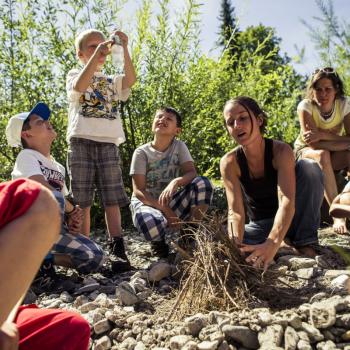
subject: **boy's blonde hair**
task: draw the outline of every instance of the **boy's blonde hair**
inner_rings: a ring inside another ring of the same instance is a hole
[[[86,38],[92,34],[101,34],[104,39],[105,37],[104,33],[99,30],[95,29],[87,29],[78,34],[78,35],[75,40],[75,44],[76,54],[81,50],[84,42]]]

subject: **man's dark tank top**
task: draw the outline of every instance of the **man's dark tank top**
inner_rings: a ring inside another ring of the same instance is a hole
[[[255,221],[270,218],[274,218],[278,208],[277,181],[277,172],[273,167],[272,163],[273,155],[273,140],[269,139],[265,139],[264,170],[264,177],[257,179],[252,179],[250,176],[247,161],[242,147],[241,146],[235,150],[236,158],[241,172],[240,181],[246,203],[247,213],[250,220]]]

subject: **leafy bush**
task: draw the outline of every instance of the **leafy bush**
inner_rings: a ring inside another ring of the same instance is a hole
[[[121,147],[125,185],[130,195],[132,186],[128,174],[131,157],[135,147],[151,140],[151,123],[156,110],[163,105],[170,105],[178,109],[184,116],[184,125],[181,137],[188,145],[200,173],[219,179],[218,161],[233,145],[223,125],[222,111],[225,101],[237,95],[248,95],[258,100],[269,114],[268,135],[292,143],[298,132],[295,115],[296,106],[303,82],[284,58],[279,57],[278,40],[259,40],[264,28],[259,28],[253,51],[249,45],[238,55],[230,56],[230,52],[224,52],[219,59],[211,59],[201,53],[199,47],[199,16],[200,6],[198,0],[187,0],[182,12],[174,15],[170,13],[171,4],[169,0],[158,0],[159,14],[153,15],[154,3],[150,0],[143,0],[136,14],[137,19],[130,36],[132,56],[138,77],[131,98],[120,106],[127,140]],[[88,27],[96,27],[108,33],[122,16],[122,4],[118,7],[117,2],[106,0],[92,0],[88,2],[66,0],[62,3],[43,0],[32,2],[28,0],[0,0],[2,11],[0,15],[0,72],[2,79],[0,90],[0,109],[3,117],[0,122],[0,159],[2,166],[0,172],[1,180],[8,179],[17,153],[6,145],[4,131],[8,118],[16,113],[28,110],[39,100],[47,102],[53,111],[52,121],[59,136],[53,146],[52,153],[59,162],[65,164],[67,145],[65,139],[67,119],[67,105],[65,87],[65,77],[68,71],[77,65],[74,49],[74,38],[79,31]],[[96,223],[100,223],[101,214],[99,207],[95,205],[92,215]],[[109,62],[106,66],[107,72],[113,72]],[[254,31],[250,29],[247,39],[254,35]]]

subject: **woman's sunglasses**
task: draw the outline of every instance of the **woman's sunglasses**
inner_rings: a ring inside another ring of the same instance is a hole
[[[314,75],[321,72],[321,73],[332,74],[333,74],[337,75],[336,70],[332,67],[327,67],[323,68],[319,68],[315,69],[315,71],[311,74]]]

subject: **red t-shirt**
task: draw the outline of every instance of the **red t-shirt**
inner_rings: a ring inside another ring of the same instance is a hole
[[[24,214],[31,206],[37,198],[39,194],[41,189],[41,185],[37,182],[27,179],[18,179],[13,181],[5,182],[0,184],[0,229],[7,224],[17,218]]]

